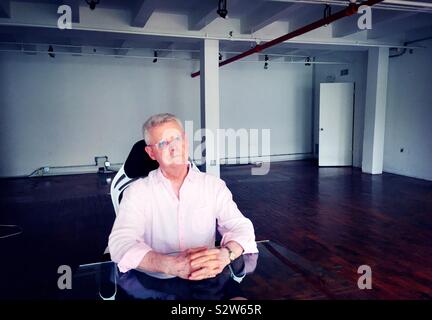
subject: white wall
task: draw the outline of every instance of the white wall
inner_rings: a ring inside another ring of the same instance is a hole
[[[417,49],[411,54],[407,53],[402,56],[390,59],[389,64],[388,93],[387,99],[385,144],[384,149],[384,171],[414,177],[432,180],[432,40],[427,42],[415,43],[415,45],[427,46],[427,49]],[[404,151],[400,152],[403,147]]]
[[[2,54],[0,60],[0,149],[1,158],[0,176],[26,175],[42,166],[58,166],[92,164],[95,156],[107,155],[112,163],[123,163],[133,143],[141,138],[141,125],[150,114],[161,112],[172,112],[184,119],[199,121],[199,83],[190,78],[191,62],[181,61],[158,63],[124,58],[57,56],[53,59],[46,55]]]
[[[404,56],[390,59],[389,64],[384,150],[384,167],[382,171],[425,179],[432,180],[432,100],[431,96],[432,88],[432,41],[415,44],[429,47],[426,49],[416,49],[412,55],[407,52]],[[322,60],[342,60],[347,59],[352,62],[347,66],[333,65],[315,65],[314,117],[315,121],[314,129],[314,141],[318,144],[319,126],[318,122],[319,116],[319,82],[327,82],[327,76],[334,76],[336,82],[355,82],[356,86],[354,133],[354,166],[361,167],[364,123],[364,113],[367,67],[367,52],[353,52],[342,56],[334,55],[330,57],[323,57]],[[349,76],[340,76],[340,69],[349,68]],[[399,151],[403,148],[404,152]]]
[[[107,155],[112,163],[122,163],[134,142],[141,139],[141,124],[149,115],[159,112],[173,112],[184,120],[193,120],[195,129],[199,129],[199,78],[191,78],[190,73],[198,68],[197,62],[164,60],[154,64],[149,61],[126,58],[73,56],[58,55],[53,59],[43,54],[33,55],[2,53],[0,59],[0,176],[10,176],[27,175],[41,166],[60,166],[93,164],[95,156]],[[303,65],[272,64],[266,72],[261,63],[236,63],[220,68],[221,110],[221,128],[271,128],[271,154],[303,153],[311,151],[312,71]]]
[[[364,120],[365,100],[367,71],[367,52],[351,52],[335,53],[331,55],[319,57],[317,61],[324,61],[347,62],[343,65],[325,64],[315,64],[314,89],[314,144],[319,144],[319,84],[328,82],[355,82],[355,88],[354,114],[353,143],[353,166],[357,167],[361,167],[362,159],[363,140]],[[348,69],[349,75],[341,76],[340,71],[343,69]],[[329,77],[335,80],[329,81]]]
[[[221,112],[221,128],[232,128],[236,130],[243,128],[265,129],[270,128],[271,139],[270,150],[272,161],[310,157],[312,150],[311,136],[312,132],[312,67],[308,67],[303,64],[275,63],[270,61],[268,70],[263,69],[264,62],[258,63],[237,62],[220,68]],[[233,154],[228,152],[228,157],[233,157]]]

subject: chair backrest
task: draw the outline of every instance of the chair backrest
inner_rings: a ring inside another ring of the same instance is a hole
[[[133,146],[125,162],[112,180],[110,190],[111,198],[116,216],[123,192],[132,182],[142,177],[146,177],[150,171],[151,171],[159,167],[157,161],[151,159],[145,150],[146,144],[144,140],[138,140]]]
[[[127,176],[124,170],[124,165],[122,165],[122,166],[113,179],[111,183],[110,192],[111,198],[116,215],[117,215],[119,206],[123,192],[129,185],[130,183],[139,178],[131,178]]]

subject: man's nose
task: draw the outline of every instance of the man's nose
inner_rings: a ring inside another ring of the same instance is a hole
[[[174,152],[179,149],[179,143],[178,143],[174,140],[170,142],[169,147],[170,152]]]

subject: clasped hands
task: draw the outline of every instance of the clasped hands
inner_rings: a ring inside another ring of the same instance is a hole
[[[209,278],[213,278],[220,274],[227,265],[230,264],[229,253],[226,248],[215,248],[209,249],[206,247],[200,247],[196,248],[188,249],[173,257],[169,273],[184,279],[193,280],[201,280]]]

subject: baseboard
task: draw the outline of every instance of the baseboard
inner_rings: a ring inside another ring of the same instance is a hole
[[[244,157],[226,158],[220,159],[220,165],[231,164],[245,164],[261,162],[277,162],[295,160],[300,160],[313,159],[313,153],[294,153],[292,154],[283,154],[267,156]]]

